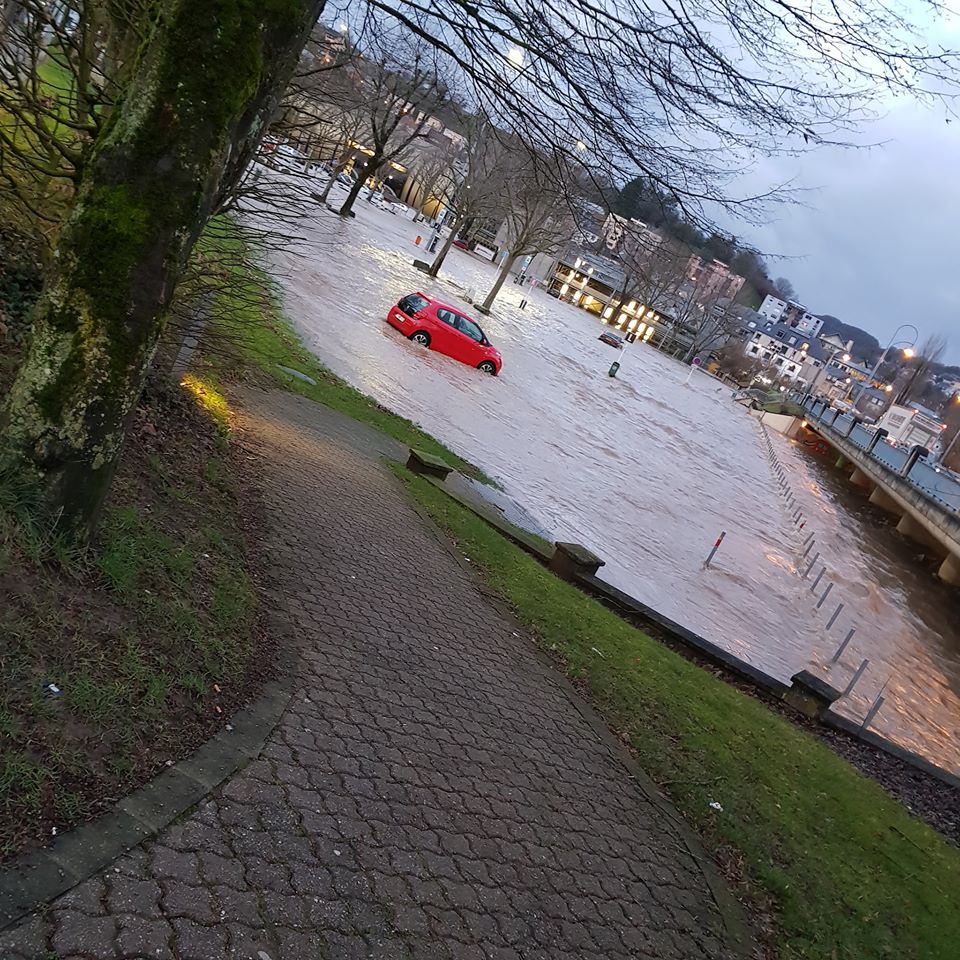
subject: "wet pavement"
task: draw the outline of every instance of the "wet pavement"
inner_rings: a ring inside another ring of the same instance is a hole
[[[357,219],[346,223],[319,211],[305,225],[301,250],[276,256],[289,314],[324,364],[382,404],[413,420],[500,481],[506,493],[556,537],[582,542],[606,558],[605,578],[682,624],[784,680],[803,667],[826,671],[830,656],[852,625],[858,632],[830,679],[841,687],[863,657],[872,664],[842,710],[859,720],[884,683],[886,701],[872,728],[956,771],[960,770],[960,593],[935,580],[909,543],[874,517],[864,525],[862,502],[795,445],[775,435],[775,443],[818,537],[834,586],[831,597],[846,608],[830,632],[824,630],[830,604],[818,613],[802,571],[800,546],[762,450],[760,427],[715,379],[687,368],[643,343],[629,347],[616,380],[606,374],[617,352],[596,340],[605,327],[592,315],[508,281],[483,328],[504,356],[503,373],[495,379],[411,344],[384,323],[385,312],[403,295],[418,289],[463,306],[467,297],[482,297],[494,276],[493,265],[453,249],[438,282],[413,269],[412,259],[426,255],[413,240],[425,227],[359,202]],[[721,530],[728,536],[709,570],[702,563]]]
[[[265,501],[264,551],[271,594],[297,632],[299,657],[288,679],[292,699],[259,756],[181,819],[0,936],[2,960],[127,960],[373,960],[731,960],[753,954],[740,910],[697,841],[584,703],[538,653],[535,643],[491,597],[446,539],[414,509],[410,495],[380,461],[383,435],[292,394],[247,392],[238,420],[238,438],[257,461]]]

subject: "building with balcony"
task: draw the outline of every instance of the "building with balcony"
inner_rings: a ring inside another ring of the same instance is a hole
[[[757,311],[765,320],[791,327],[812,337],[816,337],[822,328],[823,320],[810,314],[802,304],[794,301],[780,299],[768,294]]]
[[[687,261],[685,272],[686,278],[692,299],[701,304],[722,299],[733,301],[745,282],[743,277],[731,271],[728,265],[717,259],[708,261],[693,254]]]
[[[664,314],[623,295],[625,275],[621,266],[607,258],[572,246],[560,256],[551,259],[538,254],[526,269],[527,276],[542,277],[543,285],[549,294],[596,315],[604,322],[625,333],[634,333],[640,338],[650,340],[655,330],[667,320]]]
[[[789,325],[766,320],[761,317],[747,319],[745,355],[767,366],[776,378],[808,384],[812,384],[827,363],[827,354],[817,338]]]

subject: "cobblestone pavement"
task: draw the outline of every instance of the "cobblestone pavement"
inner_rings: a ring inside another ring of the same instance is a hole
[[[734,957],[735,953],[707,883],[668,811],[647,796],[578,707],[565,685],[420,516],[396,479],[376,460],[377,443],[363,427],[349,443],[342,419],[292,395],[250,393],[240,435],[263,456],[270,531],[267,548],[301,647],[293,700],[260,756],[186,817],[0,938],[0,958],[147,958],[284,960],[366,958],[653,958],[667,960]]]

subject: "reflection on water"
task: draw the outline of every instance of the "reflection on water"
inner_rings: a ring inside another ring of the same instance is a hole
[[[785,467],[791,471],[794,494],[817,533],[817,549],[822,551],[836,595],[855,613],[837,623],[837,643],[847,634],[839,625],[857,626],[858,635],[845,654],[840,669],[835,668],[835,678],[844,679],[865,657],[871,661],[871,681],[855,692],[851,713],[862,716],[880,686],[887,681],[885,703],[876,726],[888,733],[894,725],[899,739],[956,769],[960,722],[960,639],[960,591],[943,583],[936,575],[937,563],[922,547],[895,531],[895,520],[869,503],[865,494],[847,481],[850,468],[840,472],[833,464],[833,456],[817,456],[802,444],[780,440],[777,451]],[[815,662],[829,661],[833,651],[821,648]],[[824,612],[828,615],[836,605],[828,602]]]
[[[762,451],[759,427],[716,381],[698,372],[687,386],[688,370],[642,343],[629,347],[616,380],[605,375],[616,351],[596,341],[603,327],[594,316],[508,283],[483,328],[505,357],[502,375],[495,380],[437,354],[415,347],[384,324],[385,313],[402,295],[418,289],[462,305],[465,290],[482,294],[493,278],[493,267],[465,253],[451,251],[442,281],[433,281],[413,269],[415,224],[361,204],[356,221],[345,223],[327,216],[312,229],[313,255],[278,257],[289,313],[322,360],[345,379],[430,432],[499,479],[506,491],[559,538],[582,542],[606,558],[605,578],[691,629],[782,679],[811,664],[824,673],[833,651],[852,625],[859,631],[830,679],[840,687],[864,656],[872,665],[845,709],[859,719],[885,680],[887,702],[873,726],[944,765],[960,770],[960,645],[956,633],[958,594],[933,579],[906,543],[825,465],[781,437],[774,441],[836,586],[820,612],[800,572],[801,545]],[[847,607],[828,637],[822,629],[836,602]],[[702,562],[723,529],[728,536],[709,569]],[[521,295],[531,303],[519,310]]]

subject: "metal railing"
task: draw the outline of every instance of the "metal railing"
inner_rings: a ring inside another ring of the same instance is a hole
[[[882,465],[922,493],[949,514],[960,518],[960,476],[929,461],[923,456],[912,458],[913,449],[895,445],[885,439],[885,433],[878,437],[877,431],[857,422],[853,415],[841,413],[826,402],[807,397],[802,403],[807,419],[828,428],[850,442],[865,453],[871,459]],[[912,459],[909,472],[905,474],[908,463]]]

